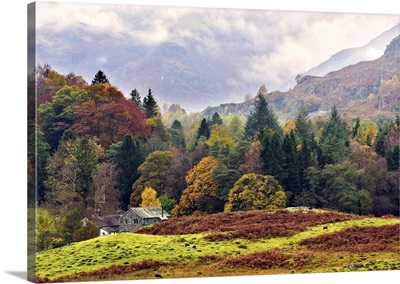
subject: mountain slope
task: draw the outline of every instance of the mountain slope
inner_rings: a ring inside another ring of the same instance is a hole
[[[387,47],[383,56],[374,60],[360,62],[329,73],[322,77],[306,75],[298,80],[298,84],[292,89],[286,92],[280,92],[278,91],[267,94],[267,98],[272,105],[281,122],[282,122],[294,117],[300,105],[306,105],[311,115],[327,113],[334,104],[343,112],[348,113],[353,116],[358,116],[366,118],[372,118],[378,111],[391,118],[398,113],[400,100],[400,86],[398,79],[400,76],[399,62],[400,36],[396,36]],[[252,109],[252,103],[247,102],[239,104],[234,104],[227,108],[225,104],[215,108],[209,108],[202,113],[207,116],[217,111],[224,113],[227,109],[232,111],[239,109],[246,114]]]
[[[379,35],[363,46],[350,48],[342,50],[334,54],[330,58],[300,75],[303,76],[323,76],[328,73],[362,61],[370,61],[378,58],[382,56],[388,43],[400,33],[400,24],[395,26]],[[286,91],[293,87],[296,83],[293,79],[280,86],[279,91]]]

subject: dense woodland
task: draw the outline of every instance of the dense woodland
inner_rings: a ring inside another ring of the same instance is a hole
[[[37,200],[37,249],[42,250],[97,236],[94,228],[81,226],[81,219],[97,210],[104,215],[115,214],[132,206],[162,206],[175,217],[187,215],[203,215],[226,211],[240,211],[301,206],[332,209],[362,215],[399,215],[399,117],[378,124],[360,118],[344,119],[337,108],[333,107],[328,117],[309,117],[306,106],[299,108],[296,118],[281,126],[265,95],[257,94],[254,108],[248,116],[232,115],[225,116],[215,113],[210,117],[202,117],[200,113],[188,113],[178,104],[159,106],[150,88],[145,96],[135,89],[126,97],[110,82],[102,71],[98,71],[90,83],[75,74],[62,75],[47,65],[37,67],[36,73],[28,76],[28,184],[30,200]]]

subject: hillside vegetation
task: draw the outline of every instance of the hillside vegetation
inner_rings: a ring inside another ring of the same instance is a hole
[[[331,211],[301,209],[299,210],[265,210],[215,214],[211,216],[174,218],[141,230],[137,233],[124,233],[106,236],[71,244],[63,247],[42,252],[37,254],[37,282],[83,281],[127,279],[201,277],[228,275],[243,275],[347,271],[360,270],[358,271],[399,269],[398,251],[400,219],[392,217],[363,217]],[[252,221],[254,226],[248,226],[248,220]]]

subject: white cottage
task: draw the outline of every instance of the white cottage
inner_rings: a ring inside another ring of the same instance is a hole
[[[101,236],[118,233],[119,232],[120,220],[120,215],[113,215],[103,216],[95,214],[91,215],[93,216],[86,217],[81,221],[83,226],[87,226],[89,223],[94,225],[99,231],[99,236]]]

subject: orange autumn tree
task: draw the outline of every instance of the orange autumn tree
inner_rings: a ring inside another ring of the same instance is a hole
[[[215,176],[215,171],[223,165],[211,155],[202,159],[193,169],[189,171],[186,177],[187,187],[183,192],[179,203],[174,208],[172,212],[173,216],[194,215],[200,215],[209,214],[221,211],[222,207],[222,202],[219,197],[218,191],[219,187],[219,183]]]

